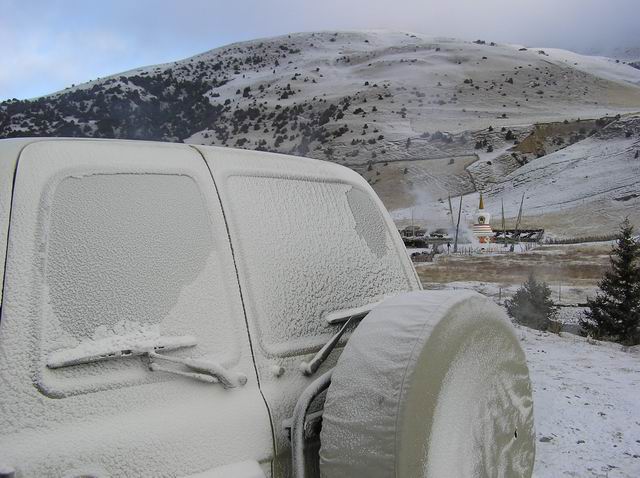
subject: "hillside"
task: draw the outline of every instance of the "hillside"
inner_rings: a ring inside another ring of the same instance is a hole
[[[67,135],[171,140],[256,148],[325,156],[332,145],[336,160],[353,155],[364,162],[372,153],[394,148],[396,142],[411,136],[438,131],[457,132],[498,125],[530,124],[568,117],[596,117],[610,113],[640,109],[640,71],[616,61],[559,51],[529,50],[515,46],[429,38],[405,33],[373,32],[323,33],[298,34],[234,44],[174,63],[142,68],[74,87],[36,100],[3,102],[0,106],[0,135]],[[365,144],[351,145],[352,139],[364,140]]]
[[[487,186],[487,202],[491,204],[490,210],[496,218],[500,212],[500,200],[504,199],[507,216],[516,216],[519,199],[524,193],[528,223],[542,224],[562,237],[565,228],[575,236],[588,236],[615,232],[619,223],[627,216],[635,224],[640,224],[640,116],[633,116],[612,123],[596,133],[566,148],[533,160],[509,174],[496,183]]]
[[[303,33],[233,44],[173,63],[140,68],[83,84],[38,99],[0,102],[0,137],[29,136],[65,136],[121,138],[179,141],[273,151],[325,159],[347,165],[364,175],[399,221],[411,214],[407,211],[429,204],[417,217],[432,209],[446,225],[446,208],[442,208],[448,195],[471,194],[483,188],[493,200],[505,191],[504,178],[511,178],[536,190],[539,177],[531,172],[538,159],[572,144],[575,152],[579,143],[616,120],[613,115],[640,112],[640,71],[622,61],[552,49],[534,49],[479,40],[472,42],[434,38],[407,33],[370,31]],[[547,209],[548,195],[540,193],[541,202],[530,205]],[[556,124],[551,131],[539,129],[550,123]],[[559,156],[547,160],[555,164]]]
[[[518,144],[502,141],[492,153],[484,151],[473,157],[452,157],[447,160],[415,161],[411,163],[414,169],[419,165],[429,164],[429,176],[422,178],[413,172],[395,183],[391,198],[385,200],[386,186],[375,185],[397,221],[404,224],[413,215],[416,220],[429,223],[433,227],[448,227],[451,223],[446,193],[463,194],[463,223],[471,223],[478,203],[477,189],[484,192],[486,209],[493,215],[494,228],[499,226],[503,200],[507,227],[512,227],[524,194],[523,227],[544,227],[549,235],[557,237],[584,237],[610,234],[616,231],[621,220],[628,216],[633,224],[640,224],[640,115],[630,115],[619,119],[610,118],[594,121],[538,125]],[[453,175],[454,168],[464,163],[466,175]],[[449,176],[441,174],[442,167],[453,171]],[[397,201],[402,197],[401,191],[406,195],[407,201]],[[377,168],[381,170],[392,168],[393,164]],[[458,198],[453,199],[456,210]]]

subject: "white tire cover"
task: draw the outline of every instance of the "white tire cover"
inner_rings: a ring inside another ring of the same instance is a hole
[[[427,477],[432,478],[498,477],[530,477],[533,469],[535,446],[531,387],[524,354],[511,325],[502,309],[479,293],[463,291],[419,291],[405,294],[386,300],[374,309],[353,332],[334,370],[324,407],[320,456],[321,476],[327,478]]]

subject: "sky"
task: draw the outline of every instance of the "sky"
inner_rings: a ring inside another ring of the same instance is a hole
[[[0,0],[0,100],[11,98],[25,99],[48,94],[69,86],[137,67],[179,60],[232,42],[304,31],[378,29],[409,31],[431,35],[522,44],[528,46],[565,48],[580,52],[608,54],[612,48],[640,47],[640,35],[637,20],[640,16],[640,0],[347,0],[224,0]]]

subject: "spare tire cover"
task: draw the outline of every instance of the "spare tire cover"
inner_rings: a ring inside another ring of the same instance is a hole
[[[405,294],[386,300],[369,313],[351,336],[334,370],[324,406],[320,456],[321,476],[328,478],[427,477],[433,478],[494,477],[530,477],[533,469],[535,446],[531,387],[525,357],[511,325],[502,309],[479,293],[464,291],[420,291]]]

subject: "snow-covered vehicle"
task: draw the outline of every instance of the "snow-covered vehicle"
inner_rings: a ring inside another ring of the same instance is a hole
[[[111,477],[412,477],[531,476],[534,447],[531,389],[525,359],[515,334],[499,308],[473,292],[423,291],[396,229],[378,197],[357,173],[332,163],[273,154],[220,148],[143,142],[54,139],[0,140],[0,262],[3,266],[0,326],[0,476]]]

